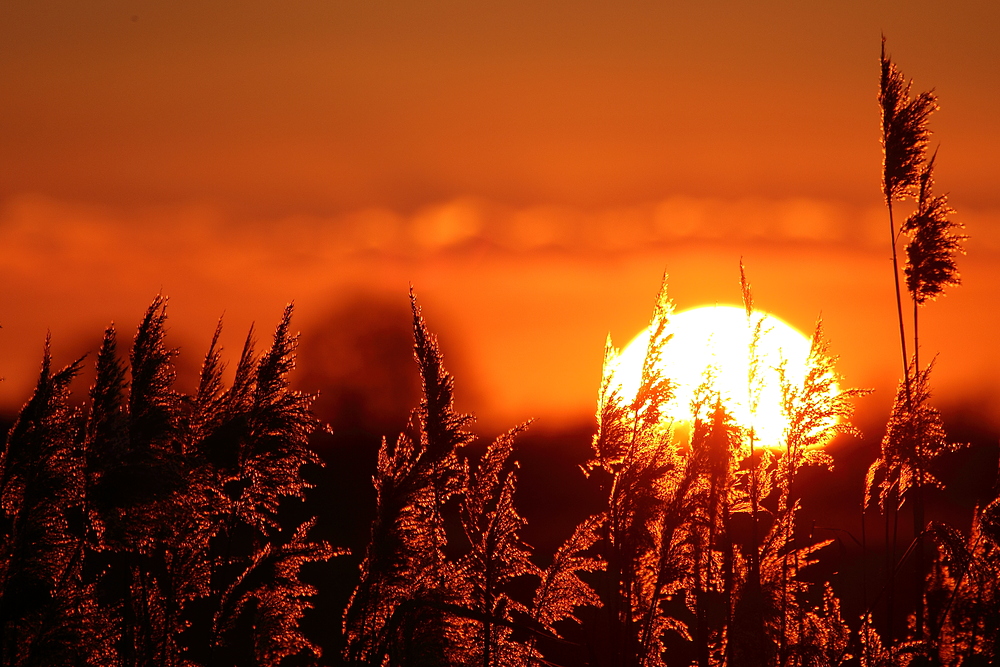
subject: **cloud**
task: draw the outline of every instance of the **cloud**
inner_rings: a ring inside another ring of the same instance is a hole
[[[477,408],[499,420],[590,410],[599,371],[601,344],[610,328],[620,343],[640,329],[664,268],[671,274],[671,291],[681,308],[716,302],[739,302],[737,263],[744,257],[761,305],[806,331],[822,311],[847,370],[863,384],[865,373],[888,374],[890,387],[896,370],[884,211],[821,199],[703,198],[680,195],[628,206],[589,208],[553,204],[510,206],[467,196],[407,212],[378,206],[328,215],[306,213],[251,220],[202,202],[178,206],[114,208],[28,196],[9,199],[0,207],[0,376],[0,407],[9,410],[25,401],[38,368],[39,351],[47,330],[52,331],[57,364],[69,360],[77,341],[91,341],[113,320],[125,341],[151,297],[161,291],[171,297],[171,334],[186,358],[197,364],[219,315],[226,313],[226,349],[237,349],[251,321],[264,333],[290,299],[297,303],[296,325],[305,331],[314,357],[323,346],[349,347],[379,331],[378,296],[402,299],[413,284],[435,329],[452,331],[449,359],[468,359],[462,385],[480,387]],[[960,262],[964,283],[923,319],[927,352],[943,350],[939,378],[943,387],[993,386],[1000,359],[981,305],[997,300],[1000,211],[963,211],[958,216],[967,224],[969,255]],[[356,386],[327,372],[312,383],[345,388],[342,395],[376,395],[390,373]],[[372,317],[362,313],[365,300],[345,302],[358,293],[371,295]],[[374,411],[398,412],[401,401]],[[330,312],[342,313],[339,322],[322,320]],[[344,326],[346,331],[333,337],[328,328]]]
[[[482,228],[482,208],[473,200],[464,200],[460,199],[442,205],[430,207],[422,210],[411,219],[408,226],[412,239],[418,248],[434,251],[461,244],[478,236]]]
[[[770,199],[758,198],[727,199],[674,196],[652,203],[590,209],[560,205],[508,206],[469,197],[453,199],[406,214],[386,208],[367,208],[328,215],[300,214],[250,220],[202,203],[172,207],[112,208],[26,196],[9,199],[0,210],[0,240],[4,248],[2,263],[6,268],[26,270],[56,261],[94,269],[113,259],[143,269],[198,265],[207,254],[233,267],[255,265],[308,267],[346,256],[377,254],[422,258],[481,244],[507,254],[558,250],[596,255],[625,253],[684,242],[751,242],[831,245],[876,250],[885,242],[885,215],[881,206],[861,207],[837,201],[805,198]],[[1000,210],[960,211],[978,250],[1000,251]]]

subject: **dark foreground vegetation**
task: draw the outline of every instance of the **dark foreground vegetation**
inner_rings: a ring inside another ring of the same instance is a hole
[[[303,513],[309,473],[321,463],[309,444],[320,425],[311,410],[313,397],[289,389],[296,343],[287,309],[267,349],[257,353],[252,331],[227,385],[216,331],[194,392],[185,395],[174,388],[174,352],[164,344],[165,300],[157,297],[144,316],[125,361],[111,327],[96,357],[96,379],[83,406],[70,399],[70,385],[84,362],[53,370],[47,346],[37,387],[7,435],[0,460],[0,664],[7,665],[526,665],[764,665],[1000,665],[1000,497],[981,504],[966,525],[927,520],[941,458],[960,447],[947,439],[940,414],[930,405],[930,367],[919,365],[918,310],[959,279],[953,261],[961,240],[944,197],[932,195],[933,158],[924,158],[933,95],[910,96],[908,85],[883,52],[881,94],[885,163],[883,184],[893,249],[906,234],[906,260],[896,277],[903,379],[860,497],[839,499],[862,517],[860,576],[853,590],[835,590],[831,570],[822,568],[833,540],[817,540],[800,522],[802,477],[833,462],[825,446],[851,429],[852,399],[864,392],[842,389],[818,326],[803,383],[782,382],[781,395],[788,424],[781,447],[762,447],[752,426],[734,423],[708,373],[691,409],[691,429],[679,438],[662,416],[673,383],[657,364],[673,308],[664,288],[656,302],[641,385],[636,396],[621,396],[608,373],[601,387],[590,459],[583,466],[600,506],[543,559],[523,539],[527,523],[518,508],[518,443],[529,425],[517,426],[484,446],[475,442],[470,417],[455,410],[452,378],[414,300],[411,320],[422,395],[401,435],[381,442],[374,469],[374,518],[358,569],[344,575],[350,593],[335,621],[319,627],[308,618],[319,592],[309,579],[350,556],[314,534],[317,520]],[[741,275],[743,298],[754,342],[762,335],[748,281]],[[901,226],[893,220],[893,205],[910,198],[916,208]],[[758,394],[756,345],[751,345],[748,397]],[[336,516],[363,510],[347,502],[321,511]],[[904,286],[913,308],[909,335],[903,317]],[[879,524],[880,541],[864,532]]]
[[[222,388],[222,363],[214,342],[206,357],[197,393],[188,397],[173,390],[173,352],[164,346],[165,301],[158,297],[146,313],[133,342],[128,370],[118,355],[115,329],[108,329],[96,361],[97,378],[86,407],[69,405],[69,387],[82,362],[53,371],[47,348],[36,390],[9,432],[0,462],[0,540],[0,649],[4,665],[78,665],[279,664],[284,657],[318,655],[315,645],[297,629],[314,589],[298,579],[302,564],[331,558],[336,552],[325,543],[309,541],[310,521],[297,523],[282,514],[282,499],[302,495],[307,486],[300,469],[318,459],[306,444],[318,421],[309,412],[310,398],[287,390],[294,340],[288,333],[290,310],[286,312],[267,351],[256,357],[251,333],[237,366],[232,387]]]

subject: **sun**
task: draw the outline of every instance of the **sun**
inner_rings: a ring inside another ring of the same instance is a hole
[[[663,348],[660,371],[674,383],[674,398],[664,407],[665,418],[681,426],[692,422],[692,403],[697,389],[705,380],[707,370],[711,369],[713,390],[718,392],[728,412],[738,424],[753,431],[756,442],[762,446],[782,446],[789,422],[782,405],[782,384],[779,368],[783,369],[785,380],[791,386],[802,386],[808,370],[811,341],[795,328],[773,315],[756,310],[748,320],[745,308],[715,305],[696,308],[672,314],[666,330],[672,335]],[[637,335],[611,363],[612,385],[618,387],[621,396],[629,400],[637,391],[650,334],[648,328]],[[751,341],[758,322],[760,326],[756,350],[757,362],[754,381],[750,379]]]

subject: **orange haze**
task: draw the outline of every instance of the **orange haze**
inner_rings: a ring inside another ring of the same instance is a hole
[[[6,2],[0,10],[0,311],[0,408],[9,413],[27,398],[48,329],[58,363],[96,347],[102,328],[114,319],[125,339],[156,292],[170,295],[171,339],[182,348],[182,375],[193,373],[219,315],[226,312],[226,347],[234,355],[252,320],[263,338],[290,299],[315,360],[364,322],[405,317],[406,293],[411,283],[457,377],[460,400],[489,426],[503,427],[533,416],[558,424],[592,412],[606,333],[622,345],[645,324],[664,269],[677,307],[738,302],[738,261],[743,257],[759,305],[808,332],[821,314],[848,385],[880,388],[870,405],[884,406],[899,368],[885,222],[878,187],[880,156],[875,96],[880,31],[888,34],[890,53],[919,90],[935,87],[944,108],[931,121],[940,149],[936,174],[972,238],[960,263],[964,284],[924,311],[924,358],[939,354],[936,372],[939,402],[970,403],[993,415],[1000,361],[993,332],[1000,330],[1000,190],[995,156],[1000,153],[1000,45],[995,37],[1000,5],[978,2],[750,3],[448,2],[85,2]],[[332,377],[302,376],[302,382],[361,382],[370,397],[391,396],[395,375],[376,351],[332,353]]]

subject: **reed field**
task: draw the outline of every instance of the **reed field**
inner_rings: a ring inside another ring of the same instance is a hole
[[[320,458],[315,445],[328,429],[313,412],[314,395],[291,387],[297,344],[290,305],[269,337],[250,330],[241,353],[230,361],[219,347],[221,320],[191,393],[175,388],[177,351],[166,345],[167,299],[157,295],[128,344],[112,325],[95,355],[56,369],[46,348],[37,385],[4,438],[0,469],[0,663],[4,666],[426,665],[659,667],[1000,665],[1000,497],[995,494],[963,517],[944,522],[933,505],[952,492],[939,468],[964,448],[934,405],[933,353],[920,352],[923,310],[957,286],[965,231],[937,185],[929,126],[938,98],[916,90],[891,59],[883,39],[879,78],[886,240],[892,260],[899,348],[899,383],[877,447],[866,452],[867,474],[851,482],[862,492],[834,499],[851,524],[829,528],[822,538],[803,516],[803,498],[836,461],[827,446],[858,435],[851,416],[867,390],[847,386],[819,322],[798,371],[763,354],[767,325],[754,305],[753,265],[733,267],[749,337],[744,396],[752,416],[768,390],[781,416],[779,435],[765,438],[752,417],[737,416],[716,381],[723,369],[707,367],[680,413],[669,406],[680,386],[664,356],[675,314],[666,277],[652,304],[646,349],[631,389],[616,374],[623,352],[608,344],[587,456],[563,466],[587,499],[551,549],[534,549],[524,535],[529,522],[545,522],[546,503],[522,504],[522,478],[530,475],[532,422],[521,423],[489,440],[476,435],[473,418],[454,407],[462,382],[451,375],[416,286],[410,293],[413,347],[421,392],[404,429],[369,446],[371,466]],[[365,517],[363,547],[336,528],[356,516]],[[83,402],[70,392],[85,364],[96,372]],[[350,476],[365,494],[322,487]]]

